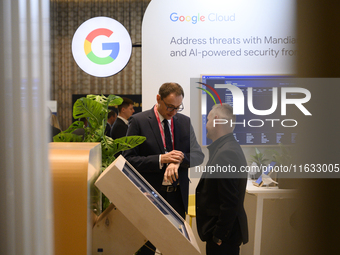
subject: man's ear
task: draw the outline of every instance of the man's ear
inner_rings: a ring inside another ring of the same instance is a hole
[[[159,104],[161,100],[161,96],[158,94],[157,93],[156,99],[158,104]]]

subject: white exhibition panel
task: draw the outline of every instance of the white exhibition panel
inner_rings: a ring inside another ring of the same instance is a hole
[[[182,255],[197,255],[201,254],[194,235],[190,226],[152,187],[129,163],[121,154],[116,160],[109,165],[94,183],[98,188],[113,204],[130,223],[126,225],[125,229],[121,231],[120,244],[111,248],[119,255],[119,250],[129,255],[126,245],[130,242],[131,246],[143,239],[143,236],[153,244],[165,255],[171,255],[175,254]],[[104,235],[109,232],[112,237],[117,235],[116,229],[120,229],[123,227],[115,228],[112,226],[110,231],[101,230],[95,232]],[[129,233],[140,239],[133,242],[130,239],[126,241],[126,237]],[[96,244],[100,244],[97,237]],[[118,215],[119,219],[126,220]],[[104,240],[103,244],[108,245]],[[140,241],[140,246],[144,243]],[[130,227],[131,224],[135,227]]]
[[[201,74],[255,75],[260,74],[265,75],[294,74],[294,63],[296,55],[295,16],[295,1],[291,0],[278,1],[264,0],[225,1],[217,0],[206,1],[202,0],[152,0],[148,6],[144,16],[142,28],[142,92],[143,110],[150,109],[156,102],[156,96],[159,86],[165,82],[177,82],[183,86],[185,93],[184,103],[185,107],[183,114],[190,115],[190,78],[199,78]]]

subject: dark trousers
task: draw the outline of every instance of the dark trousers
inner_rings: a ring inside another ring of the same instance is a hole
[[[180,186],[177,186],[177,190],[174,192],[159,191],[160,195],[168,202],[179,215],[185,220],[185,209],[182,198]]]
[[[217,245],[216,243],[209,239],[206,243],[206,254],[209,255],[239,255],[240,248],[239,248],[242,243],[242,238],[241,229],[238,220],[236,220],[231,231],[231,233],[227,240],[222,241],[222,245]]]
[[[215,242],[211,241],[207,241],[206,244],[206,255],[239,255],[239,245],[231,244],[225,242],[220,245],[217,245]]]
[[[177,190],[174,192],[158,191],[163,198],[170,204],[181,217],[185,220],[185,209],[182,198],[181,193],[180,187],[178,186]],[[154,255],[156,248],[149,240],[139,251],[137,254],[140,255]]]

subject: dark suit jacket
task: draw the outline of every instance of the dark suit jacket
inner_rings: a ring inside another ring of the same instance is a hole
[[[248,242],[248,236],[247,217],[243,205],[247,180],[247,173],[224,173],[220,174],[216,173],[212,174],[204,172],[196,189],[196,217],[198,233],[202,241],[209,241],[214,236],[226,242],[237,243],[240,245],[242,241],[244,244]],[[221,167],[226,166],[236,166],[237,171],[242,166],[247,166],[245,157],[241,148],[231,133],[221,137],[215,141],[208,147],[209,151],[209,160],[206,166],[215,166],[217,170],[217,165]]]
[[[138,135],[146,137],[146,141],[133,149],[129,150],[123,152],[123,156],[133,165],[150,184],[159,192],[161,188],[164,174],[166,167],[165,163],[163,169],[159,169],[159,155],[165,153],[165,152],[157,120],[152,107],[152,109],[133,115],[130,120],[127,135],[128,136]],[[200,164],[203,162],[204,156],[198,143],[197,142],[189,117],[178,113],[173,117],[174,125],[174,145],[175,149],[184,152],[184,158],[179,169],[179,180],[184,206],[187,212],[188,200],[189,181],[188,174],[188,170],[189,166],[195,166]]]
[[[117,117],[117,118],[114,123],[111,130],[111,135],[112,139],[115,139],[120,138],[126,136],[127,131],[128,127],[129,126],[125,124],[124,121]]]
[[[111,128],[110,124],[108,123],[106,123],[105,134],[106,136],[110,136]]]

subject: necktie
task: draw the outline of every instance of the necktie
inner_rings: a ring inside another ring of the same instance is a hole
[[[167,120],[165,119],[163,120],[164,128],[165,137],[166,147],[166,151],[169,152],[173,150],[172,143],[171,135],[169,127],[169,124]],[[178,180],[177,180],[172,183],[172,186],[177,186],[178,182]]]
[[[168,122],[165,118],[163,121],[164,127],[165,140],[166,146],[166,151],[168,152],[172,151],[173,147],[172,149],[172,142],[171,135]]]

